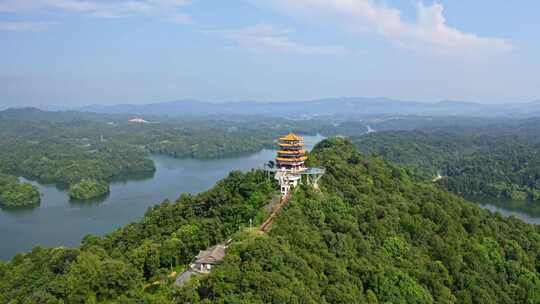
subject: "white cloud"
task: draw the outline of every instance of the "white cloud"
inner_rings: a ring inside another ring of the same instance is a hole
[[[444,8],[442,4],[436,3],[425,5],[421,2],[417,2],[417,19],[412,22],[405,21],[402,17],[402,12],[396,8],[390,7],[376,0],[251,0],[262,6],[276,9],[296,16],[301,15],[316,20],[328,19],[355,32],[366,32],[374,34],[383,38],[398,46],[410,49],[427,50],[443,54],[462,53],[505,52],[514,48],[512,44],[505,40],[496,38],[484,37],[461,31],[448,25],[443,14]]]
[[[64,10],[68,11],[83,12],[99,10],[98,9],[99,4],[94,2],[73,0],[4,0],[0,2],[0,12],[10,12],[14,13],[23,12],[29,12],[49,8]]]
[[[114,0],[108,1],[90,0],[86,1],[82,0],[0,0],[0,12],[13,13],[20,13],[40,11],[50,9],[76,13],[82,13],[97,17],[110,18],[117,18],[141,15],[146,15],[160,17],[179,23],[188,23],[192,20],[186,14],[182,13],[180,9],[190,3],[190,0]]]
[[[279,52],[283,53],[324,55],[333,54],[343,54],[350,53],[349,49],[339,46],[319,46],[307,45],[293,41],[288,36],[292,31],[277,28],[268,24],[260,23],[256,25],[234,30],[216,31],[209,32],[217,34],[222,37],[233,42],[242,48],[258,52]]]
[[[42,31],[48,29],[48,27],[52,25],[52,23],[44,22],[0,22],[0,31]]]

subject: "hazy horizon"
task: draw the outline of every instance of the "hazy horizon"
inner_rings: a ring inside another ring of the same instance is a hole
[[[415,3],[407,0],[382,1],[376,0],[235,0],[231,1],[187,0],[166,1],[156,0],[0,0],[0,108],[27,106],[42,107],[75,107],[88,105],[145,104],[191,99],[216,103],[251,100],[264,102],[310,100],[343,96],[382,96],[390,99],[431,103],[450,100],[489,104],[524,103],[539,100],[540,43],[535,29],[540,27],[540,20],[536,17],[540,3],[526,2],[517,6],[505,1],[444,1],[423,0]]]
[[[104,107],[130,105],[137,106],[145,106],[157,104],[180,103],[190,101],[211,104],[246,103],[260,104],[277,103],[317,102],[322,100],[345,99],[369,99],[373,100],[380,99],[386,99],[389,101],[399,102],[404,104],[411,103],[419,103],[428,105],[449,102],[463,103],[483,105],[523,105],[533,103],[540,103],[540,100],[508,102],[483,102],[464,100],[448,100],[450,99],[432,101],[410,100],[403,100],[384,97],[343,96],[338,97],[325,97],[313,99],[299,100],[215,100],[203,100],[192,98],[184,98],[172,100],[142,102],[138,103],[123,102],[115,103],[94,103],[67,105],[52,104],[20,104],[4,105],[0,104],[0,110],[4,110],[12,108],[35,108],[43,110],[56,110],[61,109],[69,110],[71,109],[76,110],[81,108],[94,107]]]

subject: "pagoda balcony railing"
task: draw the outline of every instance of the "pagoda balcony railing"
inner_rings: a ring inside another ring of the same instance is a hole
[[[304,156],[301,157],[292,158],[288,158],[280,157],[276,158],[277,163],[278,162],[301,162],[306,160],[308,158]]]
[[[294,147],[303,146],[306,145],[302,142],[293,143],[287,142],[279,142],[278,145],[283,146]]]
[[[281,149],[277,151],[277,153],[284,154],[299,154],[297,153],[305,154],[306,151],[302,149]]]
[[[277,160],[277,163],[280,164],[287,164],[285,165],[294,164],[303,164],[304,162],[304,160],[294,160],[290,159],[292,160]]]
[[[303,157],[306,155],[304,154],[281,154],[280,153],[279,158],[298,158]]]
[[[280,147],[290,149],[297,149],[302,148],[305,146],[302,144],[297,144],[293,145],[289,144],[279,144]]]

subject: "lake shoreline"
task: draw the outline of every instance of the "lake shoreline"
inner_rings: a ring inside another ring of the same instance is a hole
[[[18,253],[27,252],[36,246],[53,247],[61,246],[68,247],[77,247],[86,234],[105,235],[125,225],[140,219],[149,208],[166,200],[173,201],[183,193],[195,194],[209,189],[233,170],[247,170],[263,168],[264,164],[275,157],[275,149],[264,149],[256,153],[235,157],[216,159],[179,159],[157,153],[151,156],[156,165],[156,170],[152,177],[131,178],[127,176],[111,182],[109,195],[103,199],[89,202],[72,202],[66,189],[61,189],[54,184],[41,184],[36,181],[28,180],[33,184],[37,185],[43,193],[41,205],[35,208],[11,210],[0,210],[0,241],[10,246],[0,246],[0,260],[8,260]],[[514,215],[529,223],[540,224],[540,218],[522,213],[518,213],[492,205],[478,203],[483,208],[509,216]],[[310,137],[306,136],[306,142],[310,148],[325,137],[321,136]]]
[[[258,152],[240,156],[215,159],[179,159],[160,154],[151,154],[157,170],[152,177],[132,178],[128,176],[111,181],[109,195],[103,199],[94,201],[76,202],[70,201],[67,189],[63,189],[54,184],[41,184],[37,181],[25,180],[39,187],[42,195],[40,207],[18,210],[0,210],[0,241],[5,245],[0,247],[0,260],[10,260],[15,254],[29,251],[36,246],[53,247],[61,246],[68,247],[77,247],[86,234],[105,235],[125,225],[140,219],[149,208],[166,200],[174,201],[183,193],[194,194],[208,190],[233,170],[244,171],[263,168],[264,164],[275,157],[275,149],[264,149]],[[307,147],[311,148],[325,137],[321,136],[305,136]]]

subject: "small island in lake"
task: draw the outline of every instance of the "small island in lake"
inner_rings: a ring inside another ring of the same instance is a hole
[[[69,187],[69,194],[71,199],[78,200],[87,200],[95,198],[100,197],[109,193],[110,189],[108,183],[106,182],[93,179],[84,179],[79,182]]]
[[[39,205],[40,201],[40,193],[38,189],[33,185],[29,183],[20,183],[16,177],[4,174],[0,174],[0,206],[8,208],[23,207]]]

